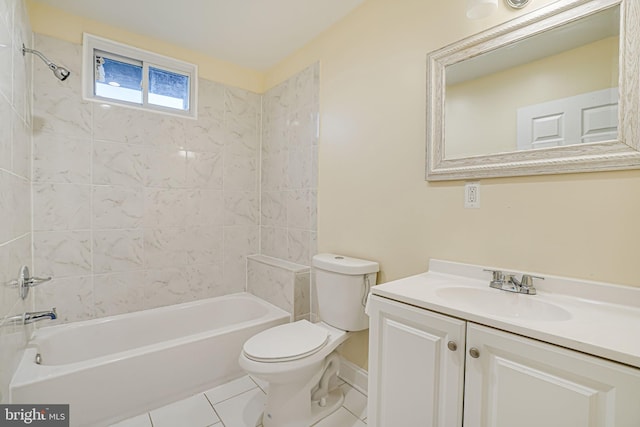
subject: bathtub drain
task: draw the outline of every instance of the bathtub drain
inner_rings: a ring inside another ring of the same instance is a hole
[[[35,359],[35,363],[39,365],[42,363],[42,358],[40,353],[37,353]]]

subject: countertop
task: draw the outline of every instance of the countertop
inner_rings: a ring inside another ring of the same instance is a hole
[[[372,288],[372,294],[473,322],[597,356],[635,367],[640,368],[640,288],[527,272],[526,273],[545,277],[544,281],[535,280],[537,295],[525,295],[489,288],[491,273],[483,271],[486,267],[431,259],[428,272],[382,284]],[[478,289],[471,291],[483,297],[473,301],[456,298],[456,294],[442,289],[461,287]],[[538,312],[542,317],[547,306],[565,315],[553,320],[538,319]],[[520,318],[518,306],[524,310],[525,315]],[[505,311],[501,305],[515,307]],[[490,292],[495,292],[495,302]]]

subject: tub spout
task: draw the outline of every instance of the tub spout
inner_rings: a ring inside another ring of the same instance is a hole
[[[46,319],[53,320],[57,319],[57,313],[55,307],[50,310],[35,312],[26,312],[22,314],[13,316],[7,318],[3,325],[24,325],[37,322]]]
[[[55,307],[48,311],[30,312],[24,313],[24,324],[28,324],[40,321],[46,319],[53,320],[57,319],[57,314]]]

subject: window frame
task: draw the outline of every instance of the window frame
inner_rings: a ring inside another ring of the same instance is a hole
[[[197,119],[197,88],[198,82],[197,65],[123,44],[87,33],[83,33],[82,95],[84,100],[105,104],[121,106],[137,109],[162,113],[185,118]],[[114,58],[120,57],[142,63],[142,104],[134,103],[106,97],[102,97],[95,94],[95,63],[94,59],[95,51],[99,51]],[[149,89],[149,67],[188,76],[189,80],[189,90],[188,109],[182,110],[148,103]]]

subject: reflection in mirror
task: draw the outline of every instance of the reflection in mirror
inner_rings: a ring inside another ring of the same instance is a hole
[[[612,140],[617,139],[618,105],[618,74],[620,9],[618,5],[550,30],[445,67],[445,129],[446,141],[444,157],[450,159]]]
[[[426,176],[428,180],[444,180],[633,169],[640,168],[640,14],[640,0],[557,0],[527,14],[429,53],[427,60],[427,139]]]

